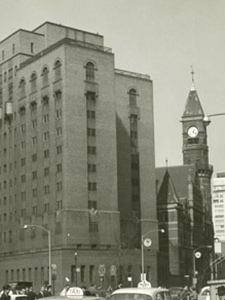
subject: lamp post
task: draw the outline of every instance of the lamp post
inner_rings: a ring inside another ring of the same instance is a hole
[[[49,285],[51,285],[51,231],[46,229],[46,228],[43,227],[38,225],[24,225],[23,228],[26,229],[29,227],[34,228],[38,228],[48,233],[48,244],[49,260]]]
[[[197,250],[203,249],[201,248],[205,248],[212,249],[212,245],[203,245],[198,247],[193,249],[192,251],[193,267],[193,286],[195,287],[197,282],[196,275],[196,265],[195,258],[200,258],[201,254],[200,252],[198,256],[196,256],[197,253],[198,255]]]
[[[75,263],[75,285],[77,288],[77,252],[74,253]]]
[[[142,272],[142,280],[145,280],[144,275],[144,245],[146,246],[150,246],[151,244],[151,240],[149,239],[144,240],[144,237],[148,235],[150,233],[155,232],[159,232],[163,233],[166,231],[163,229],[159,229],[157,230],[153,230],[149,231],[141,236],[141,256]]]

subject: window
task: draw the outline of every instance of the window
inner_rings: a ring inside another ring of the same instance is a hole
[[[61,136],[62,134],[62,128],[60,127],[56,129],[56,132],[57,136]]]
[[[96,172],[96,165],[94,164],[88,164],[88,172]]]
[[[44,158],[48,158],[49,156],[49,149],[45,149],[47,150],[44,150]]]
[[[4,53],[4,50],[2,50],[2,59],[3,61],[5,57]]]
[[[26,182],[26,175],[24,174],[22,175],[21,176],[21,182],[24,183]]]
[[[49,114],[47,114],[43,116],[43,123],[45,123],[49,122]]]
[[[57,154],[61,154],[62,152],[62,145],[60,145],[56,147],[57,153]]]
[[[21,132],[25,132],[26,130],[26,126],[27,125],[23,124],[20,126]]]
[[[31,92],[32,92],[36,91],[37,85],[36,87],[37,83],[37,75],[34,71],[34,74],[33,72],[30,79],[31,87]]]
[[[49,140],[49,132],[45,132],[43,135],[43,140],[45,141]]]
[[[24,166],[26,163],[26,159],[25,158],[21,158],[21,166]]]
[[[12,54],[15,54],[15,44],[12,44]]]
[[[96,130],[93,128],[87,128],[87,135],[90,136],[95,136],[96,134]]]
[[[43,86],[49,85],[48,84],[48,75],[49,71],[47,67],[44,67],[42,73],[43,78],[42,76],[42,82]]]
[[[36,153],[32,155],[32,161],[35,162],[37,161],[37,154]]]
[[[36,101],[32,101],[30,104],[30,108],[32,113],[34,113],[35,112],[37,108],[37,104]]]
[[[63,209],[62,208],[62,201],[57,201],[57,210]]]
[[[48,176],[49,174],[49,168],[47,167],[45,168],[44,169],[44,176]]]
[[[33,188],[35,189],[32,189],[32,195],[33,197],[37,197],[37,188]]]
[[[37,137],[32,137],[32,144],[34,147],[37,143]]]
[[[49,185],[45,185],[44,188],[44,192],[45,194],[49,194],[50,190],[50,189]]]
[[[88,146],[88,154],[96,154],[96,147],[92,146]]]
[[[137,93],[135,89],[131,89],[129,92],[129,102],[130,106],[137,106]]]
[[[24,190],[22,193],[21,191],[21,200],[26,200],[26,194]]]
[[[61,118],[62,114],[62,110],[61,109],[57,109],[56,112],[56,118]]]
[[[37,126],[37,120],[35,119],[33,120],[32,121],[32,128],[36,128]]]
[[[22,141],[20,144],[21,151],[22,150],[24,150],[26,145],[25,141]]]
[[[95,73],[94,64],[90,62],[89,61],[86,65],[86,80],[89,81],[94,81],[95,77]]]
[[[85,266],[83,265],[81,265],[81,273],[80,274],[81,278],[80,276],[82,284],[84,281],[85,283]]]
[[[24,217],[26,216],[26,209],[22,209],[21,212],[21,216]]]
[[[88,190],[91,191],[96,191],[97,189],[97,183],[93,182],[88,182]]]
[[[95,209],[96,211],[97,207],[97,201],[95,201],[89,200],[88,203],[88,208],[91,209]]]
[[[89,231],[91,234],[91,232],[93,233],[96,232],[94,233],[98,232],[98,223],[95,221],[93,221],[89,220]]]
[[[33,216],[34,215],[38,214],[37,213],[37,206],[33,206],[32,209]]]
[[[34,43],[32,41],[30,44],[30,50],[32,54],[34,51]]]
[[[21,79],[19,86],[20,94],[20,98],[25,97],[25,87],[26,83],[24,79]]]
[[[62,189],[62,182],[58,182],[57,185],[57,191],[63,190]]]
[[[57,172],[62,172],[62,164],[57,164]]]
[[[87,118],[94,119],[95,119],[95,111],[91,110],[87,110]]]
[[[60,60],[57,60],[55,63],[54,67],[55,71],[55,80],[59,80],[61,77],[61,64]]]
[[[47,203],[45,204],[44,205],[44,212],[48,213],[49,211],[49,204]]]
[[[32,177],[33,181],[35,179],[37,179],[37,171],[33,171],[32,173]]]
[[[49,103],[49,97],[48,96],[44,96],[42,99],[42,102],[44,106],[47,106]]]

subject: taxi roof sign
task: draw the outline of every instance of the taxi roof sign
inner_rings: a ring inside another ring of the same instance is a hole
[[[138,283],[138,288],[148,288],[146,287],[151,288],[151,283],[146,280],[142,280],[142,281]]]
[[[83,290],[81,288],[77,287],[70,287],[66,294],[67,296],[71,296],[76,297],[83,296]]]

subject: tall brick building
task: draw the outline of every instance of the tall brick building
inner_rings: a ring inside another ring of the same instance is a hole
[[[51,263],[57,266],[57,274],[55,280],[56,291],[62,288],[66,277],[78,285],[101,284],[99,274],[103,275],[105,286],[123,280],[126,284],[127,276],[132,276],[134,285],[139,281],[141,259],[140,254],[140,234],[157,230],[154,167],[153,105],[152,82],[149,76],[115,69],[114,55],[110,48],[104,47],[103,36],[47,22],[32,31],[19,30],[9,36],[0,43],[0,226],[0,283],[22,280],[32,280],[36,289],[48,278],[48,235],[46,230],[51,231]],[[146,265],[147,277],[155,284],[157,279],[156,257],[157,247],[157,234],[150,251],[146,253]],[[32,228],[24,229],[24,225],[37,225]]]

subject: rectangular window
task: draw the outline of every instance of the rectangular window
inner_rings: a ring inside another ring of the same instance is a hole
[[[97,209],[97,201],[95,201],[89,200],[88,203],[88,209],[93,209],[91,208]]]
[[[96,147],[92,146],[88,146],[88,154],[96,154]]]
[[[62,201],[57,201],[57,210],[63,209],[62,208]]]
[[[24,183],[26,182],[26,175],[24,174],[22,175],[21,176],[21,182]]]
[[[97,233],[98,231],[98,224],[99,223],[95,222],[89,220],[89,232],[92,233]]]
[[[48,176],[49,174],[49,168],[47,167],[45,168],[44,169],[44,176]]]
[[[62,172],[62,164],[57,164],[57,172]]]
[[[37,126],[37,120],[35,119],[33,120],[32,121],[32,128],[36,128]]]
[[[49,156],[49,149],[45,149],[47,150],[44,150],[44,158],[48,158]]]
[[[32,137],[32,145],[36,145],[37,143],[37,137]]]
[[[45,194],[49,194],[50,190],[50,189],[49,185],[45,185],[47,186],[44,186],[44,192]]]
[[[58,182],[57,185],[57,191],[63,190],[62,189],[62,182]]]
[[[45,123],[49,122],[49,114],[47,114],[43,116],[43,123]]]
[[[24,150],[26,145],[25,141],[22,141],[20,144],[21,151],[22,150]]]
[[[81,265],[81,274],[80,272],[81,278],[81,282],[84,283],[85,281],[85,265]]]
[[[57,109],[56,112],[56,118],[61,118],[62,114],[62,110],[61,109]]]
[[[60,127],[56,129],[56,134],[57,136],[61,136],[62,134],[62,128]]]
[[[88,164],[88,172],[94,172],[95,174],[96,170],[96,165],[94,164]]]
[[[58,145],[60,146],[57,146],[57,154],[61,154],[62,152],[62,145]]]
[[[96,130],[93,128],[87,128],[87,135],[90,136],[96,136]]]
[[[34,216],[35,215],[37,214],[37,206],[33,206],[32,211]]]
[[[21,166],[24,166],[26,163],[26,159],[25,158],[21,158]]]
[[[21,132],[25,132],[26,130],[26,125],[24,124],[22,124],[20,128],[21,130]]]
[[[87,110],[87,118],[94,119],[95,119],[95,111],[91,110]]]
[[[49,204],[47,203],[45,204],[44,205],[44,212],[47,212],[48,214],[49,210]]]
[[[97,189],[97,183],[95,182],[88,182],[88,190],[91,191],[96,191]]]
[[[32,179],[37,179],[37,171],[33,171],[32,174]]]
[[[45,141],[49,140],[49,132],[45,132],[43,135],[43,140]]]
[[[37,161],[37,154],[36,153],[32,155],[32,161],[35,162]]]
[[[35,189],[32,189],[32,195],[33,197],[37,197],[37,188],[33,188]]]
[[[94,282],[94,265],[90,265],[89,268],[89,282],[92,283]]]

